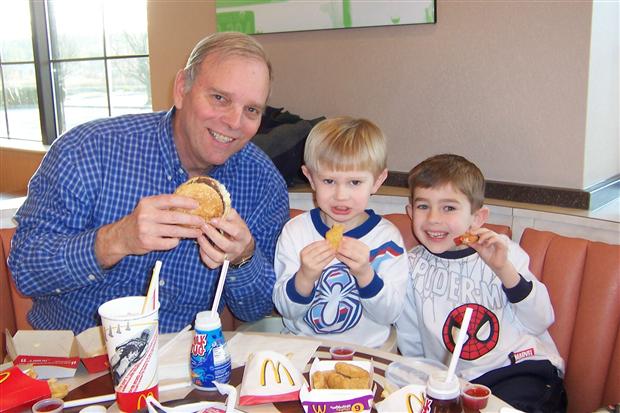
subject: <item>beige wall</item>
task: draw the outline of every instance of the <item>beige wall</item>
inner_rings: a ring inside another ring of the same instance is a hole
[[[502,181],[582,189],[591,184],[593,176],[585,170],[587,94],[592,2],[522,1],[450,1],[438,0],[437,25],[405,26],[257,35],[272,58],[275,70],[275,82],[271,105],[285,108],[306,118],[344,114],[367,117],[378,123],[389,136],[389,170],[405,171],[429,155],[449,151],[459,153],[478,163],[488,179]],[[161,110],[171,105],[171,83],[177,69],[182,66],[192,46],[198,39],[215,30],[214,2],[150,0],[149,5],[149,31],[154,107]],[[616,164],[596,173],[596,179],[605,179],[620,171]]]
[[[585,186],[595,184],[620,172],[620,90],[619,77],[620,69],[619,64],[620,42],[619,24],[620,20],[620,4],[616,2],[607,2],[595,1],[593,8],[590,64],[586,130],[584,181]]]

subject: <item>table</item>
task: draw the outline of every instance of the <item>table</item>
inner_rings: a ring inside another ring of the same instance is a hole
[[[356,351],[354,359],[363,360],[373,359],[374,373],[374,380],[377,387],[375,394],[375,403],[383,399],[382,394],[384,387],[389,386],[385,379],[385,371],[391,362],[405,360],[401,355],[355,345]],[[113,386],[110,374],[105,374],[88,382],[73,390],[65,397],[65,401],[113,393]],[[182,404],[206,400],[213,401],[224,401],[225,397],[216,392],[208,392],[196,390],[192,390],[183,399],[176,402],[176,404]],[[303,409],[298,401],[277,403],[273,405],[278,412],[285,413],[294,413],[303,412]],[[333,345],[344,344],[326,340],[321,340],[314,356],[324,359],[330,359],[329,347]],[[316,338],[309,338],[296,336],[267,333],[254,333],[244,332],[243,334],[249,336],[253,335],[274,338],[279,340],[296,339],[302,339],[317,342]],[[487,407],[481,412],[499,412],[501,407],[510,407],[498,398],[492,396]],[[243,367],[236,367],[232,371],[230,384],[237,386],[241,383],[243,372]],[[271,406],[266,410],[256,406],[250,406],[249,411],[273,411]],[[226,339],[230,341],[237,332],[224,332]],[[63,410],[67,412],[79,412],[84,406]],[[176,401],[172,400],[163,404],[174,407]],[[308,381],[308,366],[303,373]],[[171,335],[162,335],[163,340],[169,339]],[[239,406],[238,410],[246,410],[246,406]],[[114,403],[108,402],[102,404],[109,406]],[[251,346],[252,340],[247,340]]]

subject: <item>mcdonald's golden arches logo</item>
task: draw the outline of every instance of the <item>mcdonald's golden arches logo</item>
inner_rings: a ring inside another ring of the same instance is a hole
[[[273,359],[267,358],[262,362],[260,381],[260,386],[266,386],[266,373],[267,365],[271,364],[273,374],[276,381],[279,385],[281,382],[281,378],[280,371],[282,370],[286,375],[291,386],[296,385],[288,369],[279,362],[274,363]]]
[[[146,394],[142,394],[139,396],[136,409],[139,410],[142,408],[142,403],[144,403],[144,407],[146,407],[146,399],[150,396],[155,397],[153,393],[154,392],[149,392]]]
[[[313,413],[325,413],[327,409],[327,407],[325,404],[321,405],[316,404],[312,404],[312,407]]]
[[[7,380],[11,374],[11,372],[10,371],[6,371],[1,373],[0,374],[0,384]]]
[[[406,399],[407,413],[414,413],[418,411],[418,409],[414,409],[412,405],[412,399],[414,399],[418,402],[420,406],[424,407],[424,400],[423,396],[422,398],[419,397],[415,394],[410,393],[406,395]]]

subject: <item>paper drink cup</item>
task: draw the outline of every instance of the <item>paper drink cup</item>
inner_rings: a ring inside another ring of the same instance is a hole
[[[149,309],[142,313],[145,297],[140,296],[117,298],[100,305],[98,312],[101,317],[109,363],[117,399],[118,407],[124,412],[130,413],[146,407],[146,398],[151,395],[158,399],[158,316],[159,302],[155,309]]]

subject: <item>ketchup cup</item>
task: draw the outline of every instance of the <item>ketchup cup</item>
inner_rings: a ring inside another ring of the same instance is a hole
[[[462,405],[465,413],[471,413],[478,412],[486,407],[492,391],[487,387],[483,385],[471,383],[463,387],[461,394]]]
[[[329,351],[333,360],[352,360],[354,355],[355,351],[352,347],[344,346],[332,346]]]

